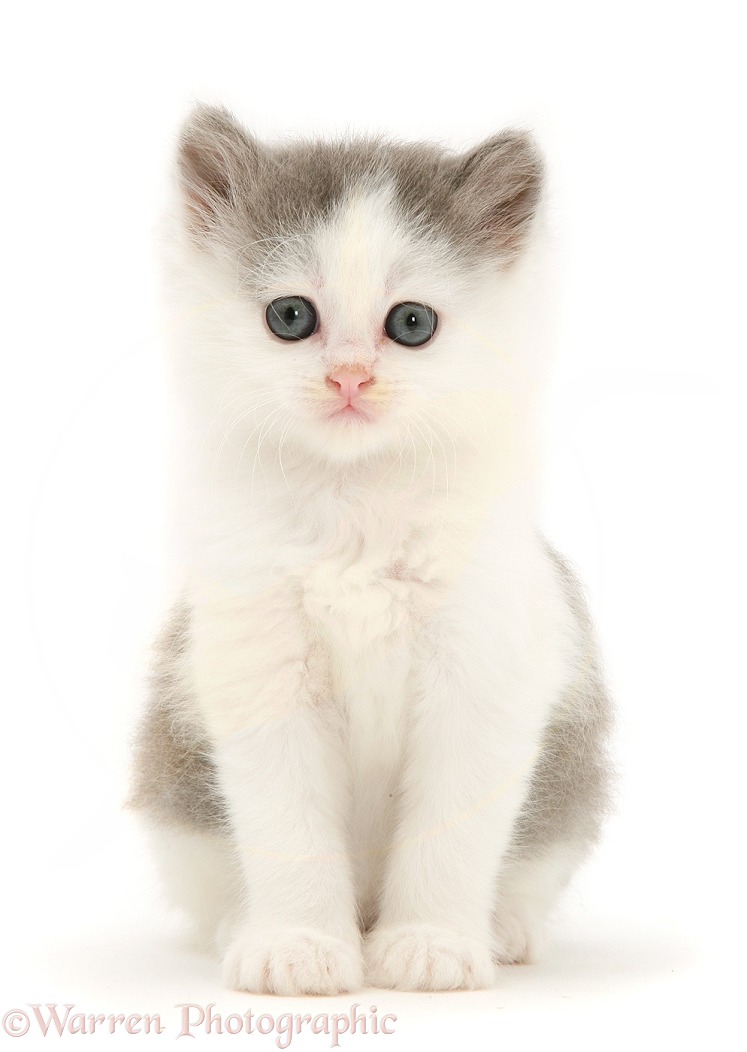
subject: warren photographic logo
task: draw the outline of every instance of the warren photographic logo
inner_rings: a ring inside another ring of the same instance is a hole
[[[289,1049],[294,1037],[302,1032],[328,1036],[330,1048],[340,1047],[342,1036],[351,1034],[388,1035],[395,1033],[396,1014],[379,1015],[377,1006],[371,1005],[366,1013],[357,1002],[344,1013],[264,1013],[256,1014],[251,1010],[241,1013],[220,1013],[213,1004],[182,1003],[174,1006],[175,1018],[165,1022],[160,1013],[88,1013],[80,1010],[75,1004],[29,1003],[23,1008],[14,1008],[5,1012],[0,1023],[0,1030],[9,1037],[22,1038],[31,1033],[45,1037],[60,1037],[64,1035],[125,1034],[162,1034],[169,1032],[177,1038],[194,1038],[200,1034],[257,1035],[274,1038],[275,1047]]]

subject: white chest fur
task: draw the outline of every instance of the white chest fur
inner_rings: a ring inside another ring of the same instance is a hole
[[[329,539],[318,559],[305,567],[301,577],[302,602],[312,630],[323,639],[332,670],[331,682],[337,705],[344,715],[346,747],[349,761],[351,802],[349,844],[360,908],[367,923],[372,922],[376,891],[380,884],[406,736],[406,725],[411,689],[413,645],[420,621],[441,595],[448,564],[440,521],[414,523],[416,509],[403,502],[397,517],[388,509],[346,501],[338,503],[325,531]]]
[[[377,644],[385,642],[404,628],[417,586],[393,576],[393,569],[362,560],[344,568],[330,560],[325,560],[310,570],[304,581],[303,600],[305,609],[314,624],[322,629],[332,649],[342,657],[346,655],[360,656]]]

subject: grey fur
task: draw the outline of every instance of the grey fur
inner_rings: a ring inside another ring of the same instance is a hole
[[[400,207],[417,228],[446,238],[455,252],[468,258],[493,256],[508,262],[521,247],[540,198],[544,164],[529,134],[518,131],[504,132],[461,156],[434,145],[396,143],[377,138],[335,141],[303,141],[271,147],[258,143],[224,110],[198,106],[183,128],[177,160],[191,228],[198,239],[213,239],[230,244],[250,271],[289,238],[306,234],[313,225],[329,216],[354,188],[392,181]]]
[[[568,563],[547,544],[546,549],[558,572],[568,604],[575,617],[583,642],[583,659],[577,671],[576,680],[547,726],[531,780],[529,795],[517,820],[510,853],[514,860],[541,855],[555,844],[577,845],[580,850],[589,847],[597,840],[610,805],[610,764],[608,756],[608,742],[612,726],[612,709],[605,686],[592,623],[580,585]]]
[[[134,778],[128,805],[167,825],[204,831],[226,831],[227,821],[226,809],[218,787],[209,741],[188,717],[190,690],[184,671],[184,659],[190,644],[190,609],[180,600],[174,607],[155,643],[149,703],[140,727],[134,754]]]

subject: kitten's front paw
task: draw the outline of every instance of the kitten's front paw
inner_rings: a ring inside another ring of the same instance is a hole
[[[410,990],[434,990],[477,989],[491,987],[495,979],[495,969],[489,948],[478,941],[451,930],[417,925],[408,925],[375,930],[368,936],[365,946],[365,957],[368,982],[372,985],[391,989]]]
[[[250,926],[243,929],[230,945],[224,957],[223,972],[225,982],[233,989],[262,993],[289,995],[320,994],[330,995],[360,989],[363,984],[362,962],[359,948],[355,945],[313,929],[300,928],[258,929]]]

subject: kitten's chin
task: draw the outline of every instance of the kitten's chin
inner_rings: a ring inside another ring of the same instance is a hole
[[[304,440],[313,453],[333,462],[344,463],[382,453],[400,447],[402,439],[394,422],[382,419],[368,410],[347,406],[311,423],[304,430]]]

